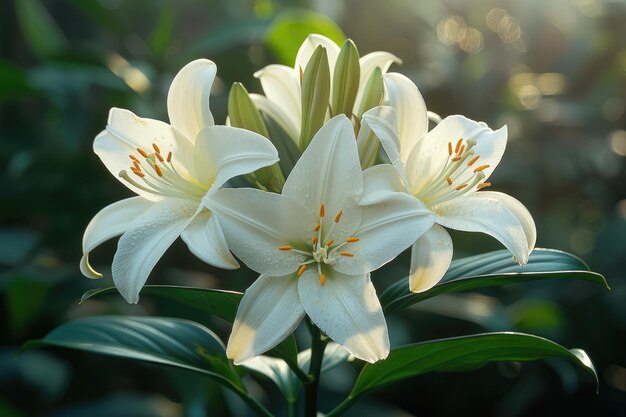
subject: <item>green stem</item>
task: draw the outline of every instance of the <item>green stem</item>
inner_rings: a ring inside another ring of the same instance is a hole
[[[305,384],[305,417],[317,417],[317,403],[319,383],[319,379],[325,346],[327,342],[323,340],[320,331],[315,325],[311,324],[311,335],[312,339],[311,352],[311,358],[308,376],[308,380]]]
[[[294,400],[288,400],[287,407],[287,416],[290,417],[297,417],[297,408],[296,410],[297,403],[296,399],[292,399]]]
[[[244,391],[236,390],[236,391],[245,402],[255,411],[258,416],[269,417],[274,417],[274,415],[268,410],[259,402],[254,398],[250,396]]]
[[[289,361],[285,360],[289,367],[300,380],[305,383],[309,381],[309,376],[303,372],[297,364]]]

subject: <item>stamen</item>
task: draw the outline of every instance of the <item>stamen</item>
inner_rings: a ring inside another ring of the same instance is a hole
[[[451,157],[452,154],[452,143],[450,142],[448,142],[448,152]]]
[[[468,164],[466,165],[471,166],[478,160],[480,156],[478,155],[474,157],[468,162]]]
[[[152,146],[156,153],[158,154],[160,153],[160,149],[159,148],[156,144],[157,143],[153,143]]]
[[[137,150],[137,151],[142,157],[147,158],[148,154],[142,149],[138,147],[136,150]]]
[[[356,237],[350,237],[346,239],[345,242],[349,243],[353,243],[359,241],[360,239]]]
[[[293,249],[292,246],[286,245],[285,246],[281,246],[277,249],[284,251],[292,250]]]
[[[321,226],[319,222],[318,224],[316,224],[313,230],[315,231],[313,232],[318,232]]]
[[[300,277],[302,275],[306,268],[306,265],[304,264],[300,266],[297,272],[297,276]]]
[[[480,184],[477,186],[477,190],[478,190],[489,187],[492,185],[490,182],[487,182]]]
[[[138,170],[134,169],[134,167],[131,167],[131,171],[136,175],[142,178],[145,177],[145,174]]]
[[[133,166],[136,170],[141,171],[140,163],[138,161],[134,160],[133,161]]]
[[[330,246],[334,243],[334,240],[328,240],[325,244],[325,246],[329,247]]]
[[[318,237],[316,236],[315,235],[312,239],[312,244],[315,245],[316,245],[318,241]]]
[[[323,273],[320,273],[319,277],[319,281],[321,286],[324,286],[325,282],[325,277]]]
[[[452,185],[452,181],[453,182],[451,178],[449,176],[446,180],[449,185]]]
[[[468,184],[466,183],[464,184],[462,184],[457,187],[456,188],[457,191],[459,191],[466,187],[467,187]]]
[[[491,165],[485,164],[487,165],[482,165],[476,168],[473,172],[476,173],[482,171],[490,166]]]
[[[455,148],[455,153],[459,153],[459,150],[461,146],[463,140],[461,137],[457,142]]]
[[[170,153],[169,151],[166,159],[166,160],[168,163],[171,162],[172,154],[171,150]]]
[[[456,156],[452,158],[451,159],[452,162],[456,162],[460,160],[461,160],[462,157],[459,155]]]
[[[460,149],[457,153],[458,156],[461,156],[465,150],[465,145],[462,145]]]
[[[153,164],[153,167],[158,176],[161,177],[163,176],[163,173],[159,166],[155,164]]]
[[[321,204],[320,207],[319,211],[319,215],[320,217],[324,217],[325,213],[325,208],[324,204]]]
[[[157,153],[155,154],[158,160],[162,163],[164,162],[164,160],[162,156],[159,154],[161,153]]]
[[[335,219],[335,223],[338,223],[343,213],[343,212],[341,209],[336,216]]]
[[[129,155],[130,159],[134,161],[135,162],[139,162],[137,163],[141,162],[133,155]]]
[[[339,254],[342,256],[348,257],[352,257],[355,256],[351,253],[347,252],[340,252]]]

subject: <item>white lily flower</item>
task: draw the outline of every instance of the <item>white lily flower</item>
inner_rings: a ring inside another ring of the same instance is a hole
[[[215,125],[209,106],[209,97],[216,70],[214,62],[202,59],[189,63],[176,75],[169,90],[167,104],[171,125],[156,120],[141,118],[127,110],[112,108],[106,129],[95,138],[93,149],[111,173],[130,189],[140,195],[111,204],[98,213],[88,225],[83,238],[83,255],[80,265],[82,273],[89,278],[103,277],[91,267],[88,260],[89,252],[106,240],[121,235],[112,265],[112,275],[115,285],[126,300],[131,303],[138,302],[138,294],[156,263],[171,244],[180,236],[194,254],[207,263],[223,268],[237,268],[238,264],[229,251],[219,224],[200,201],[210,199],[214,192],[231,178],[274,163],[278,160],[276,149],[268,139],[247,130]]]
[[[531,215],[521,202],[506,194],[498,192],[479,191],[491,185],[487,180],[502,158],[507,143],[507,131],[506,126],[494,131],[483,122],[476,122],[459,115],[448,116],[427,133],[428,117],[422,96],[412,81],[402,75],[391,73],[384,76],[389,106],[377,115],[370,112],[363,118],[379,139],[400,178],[389,175],[387,181],[423,202],[436,217],[436,222],[429,231],[422,235],[413,245],[410,272],[410,291],[421,292],[433,287],[443,276],[451,262],[453,251],[451,237],[443,227],[459,230],[485,233],[497,239],[510,251],[520,265],[526,264],[536,241],[536,228]]]
[[[240,305],[227,348],[227,355],[238,364],[269,350],[291,334],[306,314],[316,326],[356,357],[369,362],[385,358],[390,350],[386,322],[369,273],[392,259],[412,243],[433,224],[433,217],[419,201],[403,193],[395,193],[382,187],[364,188],[364,176],[372,179],[367,184],[373,184],[382,176],[380,166],[361,172],[353,128],[349,120],[342,114],[332,119],[319,130],[287,178],[282,195],[251,189],[221,189],[205,204],[218,216],[231,250],[247,265],[261,275],[245,293]]]
[[[312,55],[318,46],[324,47],[327,53],[331,80],[330,84],[332,89],[334,70],[341,48],[326,36],[311,33],[299,48],[293,68],[284,65],[274,64],[265,67],[254,74],[260,81],[265,95],[251,94],[250,96],[260,109],[274,119],[297,144],[300,134],[302,113],[301,102],[301,77]],[[402,62],[399,58],[390,53],[382,51],[376,51],[363,56],[359,60],[360,67],[359,86],[353,109],[356,114],[362,102],[364,86],[376,68],[380,68],[384,75],[392,64]]]

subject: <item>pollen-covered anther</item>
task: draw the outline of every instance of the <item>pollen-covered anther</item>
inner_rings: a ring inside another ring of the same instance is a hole
[[[160,153],[160,149],[159,148],[156,144],[157,143],[153,143],[152,146],[156,153],[158,154]]]
[[[447,177],[446,182],[447,180],[448,185],[452,185],[453,181],[450,177]]]
[[[492,185],[490,182],[487,182],[480,184],[477,186],[477,190],[478,190],[489,187]]]
[[[164,158],[159,154],[161,153],[155,153],[155,155],[159,161],[159,162],[163,163],[164,162]]]
[[[466,145],[462,145],[458,152],[457,151],[457,156],[461,156],[464,152],[466,147],[464,146]]]
[[[288,251],[293,249],[293,247],[288,245],[286,245],[278,247],[278,249],[284,251]]]
[[[480,172],[491,166],[487,164],[486,165],[482,165],[474,169],[474,173]]]
[[[304,265],[301,265],[297,271],[297,276],[300,277],[306,269],[306,265],[302,264]]]
[[[461,137],[457,142],[455,148],[455,153],[457,153],[458,154],[463,140]]]
[[[340,255],[346,257],[352,257],[355,255],[349,252],[339,252]]]
[[[163,173],[161,169],[158,165],[154,164],[153,163],[153,167],[158,176],[161,177],[163,176]]]
[[[316,236],[315,235],[312,239],[312,244],[315,245],[316,245],[318,241],[318,237]]]
[[[350,237],[346,239],[345,242],[350,243],[358,242],[360,239],[357,237]]]
[[[136,149],[137,151],[142,157],[147,158],[148,156],[147,152],[142,149],[138,147]]]
[[[448,142],[448,152],[450,156],[452,155],[453,151],[452,147],[452,143],[450,142]]]
[[[476,156],[475,156],[469,161],[467,165],[470,166],[471,166],[481,157],[478,155]]]
[[[133,166],[136,170],[141,171],[141,167],[139,162],[135,160],[133,160]]]
[[[172,154],[171,150],[170,152],[169,150],[166,160],[168,163],[171,162]]]
[[[325,244],[325,246],[330,247],[334,242],[334,240],[328,240]]]
[[[463,183],[465,184],[462,184],[456,187],[456,190],[459,191],[463,189],[469,185],[467,183]]]
[[[133,155],[129,155],[130,159],[134,162],[140,163],[139,159],[137,158]]]
[[[451,159],[452,162],[456,162],[460,160],[461,160],[461,156],[459,155],[456,156],[452,158]]]
[[[314,232],[318,232],[321,226],[320,222],[319,224],[318,222],[314,227]]]
[[[320,207],[319,211],[319,215],[320,217],[324,217],[325,215],[325,208],[324,204],[321,204]]]
[[[135,167],[131,167],[131,171],[136,175],[142,178],[146,177],[144,176],[146,175],[142,172],[136,169],[133,168]]]
[[[324,286],[325,282],[325,277],[323,273],[320,273],[319,276],[319,281],[321,286]]]
[[[334,221],[336,222],[334,223],[338,223],[339,222],[341,217],[342,217],[343,212],[344,211],[340,210],[335,217]]]

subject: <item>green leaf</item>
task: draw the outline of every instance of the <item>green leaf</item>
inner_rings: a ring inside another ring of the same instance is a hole
[[[453,261],[451,266],[439,284],[422,293],[411,293],[408,289],[408,278],[400,280],[389,287],[381,294],[380,299],[386,314],[390,313],[418,302],[444,293],[465,291],[507,284],[550,279],[574,279],[592,282],[609,288],[603,276],[597,273],[590,272],[587,265],[578,258],[565,252],[546,249],[536,249],[531,255],[529,261],[525,267],[521,267],[513,262],[508,251],[503,250]]]
[[[27,343],[24,348],[44,346],[53,346],[79,350],[184,369],[200,373],[216,380],[237,393],[253,407],[262,407],[248,396],[245,388],[233,366],[226,357],[223,343],[212,331],[197,323],[186,320],[155,317],[109,316],[94,316],[80,319],[59,326],[42,339]]]
[[[175,302],[188,307],[192,307],[201,312],[207,314],[213,314],[221,318],[230,323],[234,322],[238,306],[243,294],[238,292],[212,289],[162,285],[148,285],[143,287],[142,291],[142,295],[147,295]],[[277,356],[286,361],[292,366],[297,366],[297,355],[298,351],[294,336],[289,336],[287,339],[270,351],[270,353]],[[88,299],[98,295],[104,294],[117,293],[116,287],[107,287],[109,288],[98,289],[87,291],[81,298],[81,303]]]
[[[345,35],[337,24],[324,15],[309,10],[301,9],[291,9],[278,14],[265,33],[266,44],[280,62],[293,67],[298,50],[308,35],[313,33],[323,35],[329,38],[339,45],[343,44],[345,40]]]
[[[164,55],[171,42],[176,18],[176,10],[172,3],[165,3],[159,13],[159,17],[156,25],[149,39],[149,45],[153,53],[159,57]]]
[[[478,368],[492,362],[503,361],[530,361],[549,358],[560,358],[568,360],[578,366],[598,383],[597,375],[590,359],[585,352],[579,349],[569,350],[558,344],[542,337],[520,333],[504,332],[502,333],[489,333],[424,342],[393,349],[387,359],[371,364],[366,364],[361,371],[353,388],[347,399],[326,417],[334,416],[346,410],[355,399],[373,390],[397,381],[435,371],[457,371]]]
[[[40,57],[45,57],[58,52],[66,46],[67,41],[64,35],[56,23],[39,0],[21,0],[15,2],[16,14],[24,36],[28,44],[33,52]]]

